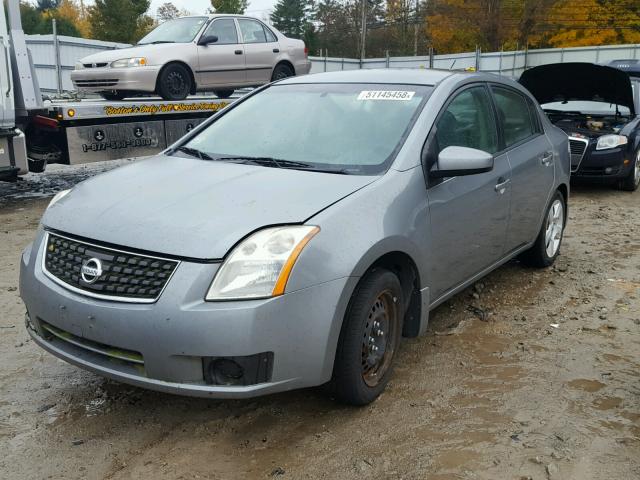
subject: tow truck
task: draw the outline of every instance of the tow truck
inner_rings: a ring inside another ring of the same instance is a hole
[[[207,118],[238,98],[221,99],[207,96],[194,96],[181,101],[166,101],[159,98],[134,98],[123,101],[110,101],[98,99],[58,99],[44,100],[39,86],[30,52],[27,48],[20,15],[19,0],[0,1],[0,180],[14,180],[28,172],[41,173],[50,163],[76,164],[152,155],[165,149]]]

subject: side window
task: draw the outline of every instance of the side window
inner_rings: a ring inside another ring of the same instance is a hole
[[[277,39],[273,32],[263,25],[266,37],[266,41],[270,43],[275,42],[277,42]]]
[[[531,99],[527,97],[526,98],[530,113],[532,120],[532,122],[535,133],[543,133],[543,129],[538,110],[535,105]]]
[[[438,121],[436,127],[437,153],[450,146],[459,146],[473,148],[492,153],[498,152],[498,140],[497,129],[493,114],[490,98],[485,87],[481,86],[466,89],[456,96],[448,105]]]
[[[519,93],[508,89],[493,86],[492,90],[498,112],[499,120],[502,126],[504,134],[505,146],[509,147],[533,135],[537,131],[533,124],[530,109],[524,96]]]
[[[262,26],[262,24],[256,21],[247,19],[238,19],[239,24],[242,34],[244,43],[266,43],[266,38],[265,31]]]
[[[217,19],[211,24],[205,33],[206,36],[213,35],[217,36],[218,40],[215,44],[238,44],[238,36],[234,20],[230,18],[226,19]]]

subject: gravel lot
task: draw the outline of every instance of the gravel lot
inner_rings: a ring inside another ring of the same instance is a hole
[[[561,256],[553,268],[543,271],[530,270],[513,261],[434,311],[428,336],[404,341],[394,377],[385,394],[371,406],[358,409],[339,406],[312,389],[245,401],[218,401],[184,398],[151,392],[108,381],[55,359],[30,342],[23,325],[24,308],[17,292],[19,256],[22,248],[31,240],[49,196],[64,187],[115,165],[111,163],[87,167],[53,168],[44,176],[31,175],[18,184],[0,184],[0,471],[1,479],[127,479],[131,478],[182,479],[342,479],[371,478],[444,480],[449,479],[593,479],[632,480],[640,477],[640,192],[631,194],[600,187],[575,187],[570,201],[570,219]]]

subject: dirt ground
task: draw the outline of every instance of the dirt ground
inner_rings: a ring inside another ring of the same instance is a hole
[[[625,480],[640,479],[640,192],[631,194],[600,187],[575,187],[570,204],[570,219],[561,256],[553,268],[542,271],[529,270],[512,261],[434,311],[428,336],[405,341],[397,359],[396,372],[385,393],[369,408],[350,408],[338,405],[314,389],[243,401],[213,401],[160,394],[112,382],[59,361],[30,342],[23,324],[24,309],[17,291],[20,250],[30,242],[50,193],[93,172],[60,180],[55,171],[47,181],[29,179],[17,185],[0,187],[0,453],[0,479],[119,479],[140,478],[171,479],[343,479],[374,478],[439,480],[450,479],[594,479]]]

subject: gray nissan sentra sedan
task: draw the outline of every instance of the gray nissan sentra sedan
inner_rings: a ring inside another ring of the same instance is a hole
[[[559,251],[567,214],[570,163],[567,136],[548,121],[529,93],[516,83],[488,74],[413,70],[365,70],[290,78],[264,87],[232,104],[159,156],[105,173],[57,195],[45,213],[35,241],[22,253],[20,289],[27,308],[26,327],[38,346],[71,363],[122,382],[167,392],[208,397],[239,398],[328,383],[338,400],[363,405],[375,399],[387,385],[401,338],[424,334],[431,309],[516,255],[536,268],[552,265]]]

